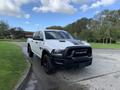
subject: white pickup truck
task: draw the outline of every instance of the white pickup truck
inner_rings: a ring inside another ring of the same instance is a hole
[[[88,66],[92,64],[92,50],[91,46],[87,42],[74,39],[69,33],[63,30],[50,30],[49,29],[45,30],[36,32],[33,34],[33,38],[28,38],[27,43],[27,47],[28,53],[30,57],[33,57],[33,54],[35,54],[40,58],[41,64],[44,68],[46,73],[49,74],[53,73],[57,67],[61,66],[64,67],[72,66],[76,65],[81,66],[83,67]]]

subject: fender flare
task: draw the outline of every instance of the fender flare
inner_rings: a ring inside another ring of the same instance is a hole
[[[51,56],[51,52],[50,54],[49,50],[45,49],[43,49],[42,54],[41,60],[42,60],[44,55],[47,54],[50,56]]]

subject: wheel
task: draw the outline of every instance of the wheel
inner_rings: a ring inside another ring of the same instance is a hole
[[[79,64],[77,64],[73,67],[76,69],[79,69]]]
[[[33,53],[34,54],[32,51],[30,46],[28,46],[28,53],[29,57],[33,57]]]
[[[88,66],[92,65],[92,61],[91,60],[88,64]]]
[[[47,74],[51,74],[55,73],[55,69],[50,59],[49,54],[48,56],[47,54],[43,56],[43,64],[44,70]]]

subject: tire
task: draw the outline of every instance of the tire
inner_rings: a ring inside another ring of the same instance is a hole
[[[88,66],[92,65],[92,61],[90,62],[89,62]]]
[[[33,57],[34,53],[32,51],[30,46],[28,46],[28,53],[29,57]]]
[[[47,74],[51,74],[55,73],[55,69],[50,59],[49,54],[48,56],[47,54],[43,56],[43,64],[44,70]]]
[[[79,64],[76,64],[74,68],[77,69],[79,69],[80,65],[79,67]]]

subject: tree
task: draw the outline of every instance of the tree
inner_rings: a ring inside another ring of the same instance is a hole
[[[48,29],[52,29],[59,30],[63,30],[63,27],[59,26],[52,26],[45,28]]]
[[[74,33],[72,34],[76,36],[74,37],[79,37],[80,34],[82,30],[88,30],[88,25],[90,21],[90,19],[86,18],[82,18],[78,20],[77,21],[72,23],[65,26],[64,29],[70,32],[70,33]]]
[[[68,31],[76,37],[82,38],[89,41],[96,42],[110,43],[115,42],[118,40],[120,40],[120,10],[105,10],[103,11],[98,14],[93,17],[95,18],[89,18],[91,19],[86,18],[82,18],[72,23],[65,26],[64,29]]]
[[[16,27],[12,28],[9,30],[11,35],[11,38],[16,39],[25,38],[25,34],[24,30],[20,27]]]
[[[9,31],[8,33],[9,27],[9,25],[3,21],[0,21],[0,38],[3,38],[1,39],[6,38],[9,36]]]
[[[117,26],[120,26],[120,25],[119,21],[120,23],[119,17],[120,19],[120,14],[117,12],[120,10],[111,10],[113,11],[107,10],[106,10],[102,11],[102,12],[95,16],[95,18],[99,23],[100,21],[99,29],[100,27],[100,32],[101,36],[100,34],[102,41],[103,39],[103,44],[104,42],[107,43],[111,43],[113,39],[113,41],[116,40],[114,41],[118,40],[114,38],[116,36],[112,36],[115,34],[112,34],[114,29],[117,27],[118,28],[120,28],[120,27]]]

